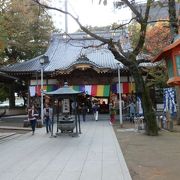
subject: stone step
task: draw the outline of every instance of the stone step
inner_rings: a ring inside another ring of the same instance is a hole
[[[20,130],[27,131],[31,131],[31,128],[20,127],[10,126],[0,126],[0,129],[7,130]]]

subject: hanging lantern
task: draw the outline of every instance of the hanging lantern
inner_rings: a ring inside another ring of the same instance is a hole
[[[178,39],[172,44],[163,49],[163,51],[152,61],[154,62],[161,61],[159,60],[165,59],[166,63],[166,66],[168,70],[168,74],[169,80],[168,78],[167,84],[171,86],[180,86],[180,39]]]

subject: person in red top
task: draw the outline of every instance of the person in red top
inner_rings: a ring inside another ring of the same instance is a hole
[[[110,110],[109,108],[110,116],[110,125],[113,125],[115,123],[116,109],[114,104],[112,104],[114,103],[110,104]]]

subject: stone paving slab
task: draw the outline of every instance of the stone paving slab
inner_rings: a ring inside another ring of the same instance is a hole
[[[35,135],[31,135],[31,133],[24,134],[8,142],[0,144],[1,163],[0,164],[0,180],[44,180],[48,179],[55,180],[131,180],[130,174],[118,143],[112,127],[108,123],[108,121],[100,121],[96,122],[91,120],[92,121],[82,122],[82,134],[78,137],[64,136],[50,137],[50,135],[45,133],[45,128],[36,129]]]
[[[17,133],[0,133],[0,140],[14,135]]]

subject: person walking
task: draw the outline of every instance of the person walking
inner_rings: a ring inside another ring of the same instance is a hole
[[[134,124],[134,118],[136,114],[136,106],[134,102],[132,101],[129,106],[130,110],[130,122],[133,122]]]
[[[31,125],[32,131],[32,135],[34,135],[35,131],[35,129],[37,121],[38,115],[39,117],[38,111],[35,107],[34,105],[30,105],[28,109],[28,119]]]
[[[36,93],[34,97],[33,104],[35,106],[39,116],[36,118],[39,119],[41,118],[41,100],[37,93]]]
[[[86,121],[87,107],[84,102],[83,104],[82,102],[82,113],[83,121],[85,122]]]
[[[134,118],[136,114],[136,106],[134,102],[132,101],[129,105],[124,108],[124,109],[129,108],[130,122],[133,122],[134,124]]]
[[[99,107],[100,106],[96,103],[94,104],[93,105],[93,112],[95,120],[96,121],[98,121]]]
[[[51,132],[51,128],[52,120],[53,111],[51,107],[50,107],[48,103],[47,104],[46,102],[45,107],[43,110],[43,115],[45,123],[46,128],[46,132],[48,133]]]

